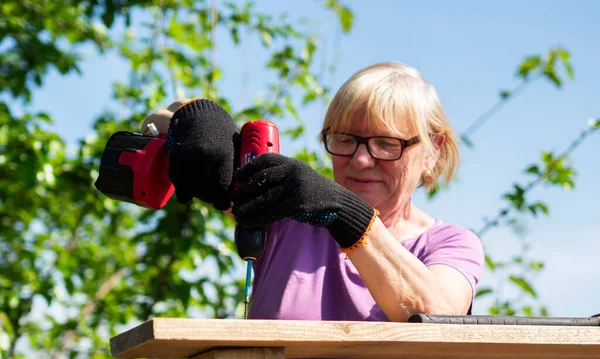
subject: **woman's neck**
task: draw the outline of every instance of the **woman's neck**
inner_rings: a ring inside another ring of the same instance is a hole
[[[382,211],[379,216],[381,220],[390,232],[401,241],[416,237],[420,235],[434,225],[435,219],[415,206],[410,199],[409,199],[399,206],[396,206],[392,209],[388,211]]]

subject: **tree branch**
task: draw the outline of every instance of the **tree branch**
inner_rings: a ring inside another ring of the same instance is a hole
[[[148,320],[152,314],[153,309],[156,304],[162,299],[165,294],[165,284],[167,283],[171,268],[177,258],[177,256],[171,255],[168,262],[162,269],[155,280],[156,280],[156,284],[154,294],[150,303],[145,308],[142,316],[143,320]],[[183,214],[181,218],[180,226],[177,233],[181,233],[189,221],[192,213],[190,205],[186,205]]]
[[[152,314],[154,306],[161,300],[165,293],[164,288],[169,276],[171,268],[175,260],[175,256],[171,255],[167,264],[162,269],[157,278],[154,294],[151,302],[146,307],[142,316],[144,321],[148,320]]]
[[[577,138],[565,149],[557,156],[558,159],[572,153],[582,144],[584,140],[598,130],[598,127],[593,126],[581,132]],[[492,220],[487,221],[484,226],[477,231],[476,235],[481,238],[486,232],[497,225],[500,219],[508,215],[514,208],[508,205],[507,207],[501,208]],[[543,182],[545,174],[540,172],[537,177],[528,183],[523,189],[523,196],[536,186]]]
[[[216,52],[215,48],[217,32],[216,32],[219,19],[219,14],[218,10],[219,2],[218,0],[212,0],[211,11],[210,47],[209,65],[208,67],[210,76],[207,80],[207,88],[206,95],[211,98],[215,89],[214,82],[214,78],[216,58]]]
[[[24,308],[26,306],[31,308],[32,297],[28,297],[30,298],[24,299],[30,302],[26,305],[19,305],[17,311],[17,315],[13,317],[9,316],[8,317],[14,332],[14,340],[10,341],[8,352],[8,358],[13,358],[15,354],[16,348],[16,344],[22,335],[20,321],[26,311]]]
[[[292,71],[290,71],[289,75],[279,81],[272,103],[273,105],[277,105],[281,101],[285,94],[288,87],[289,87],[293,80],[297,75],[301,68],[301,65],[296,65]],[[270,117],[274,115],[274,110],[270,109],[265,112],[264,117]]]
[[[125,268],[121,268],[110,276],[106,281],[102,283],[94,295],[93,299],[82,308],[78,321],[82,322],[94,311],[97,306],[112,289],[121,281],[125,274]],[[146,308],[143,318],[148,319],[152,313],[153,308],[158,301],[164,296],[164,284],[168,279],[168,275],[173,264],[176,258],[175,256],[170,256],[169,261],[159,275],[154,296],[152,302]],[[78,338],[80,334],[75,330],[68,330],[64,335],[61,344],[51,359],[58,359],[63,357],[64,353],[70,349],[72,341]],[[179,232],[181,232],[186,223],[190,220],[191,210],[190,206],[186,206],[186,209],[183,215]]]
[[[511,91],[509,92],[507,96],[502,96],[498,102],[493,105],[489,108],[474,121],[466,130],[461,133],[461,137],[466,138],[470,137],[484,124],[493,116],[497,113],[507,104],[508,100],[523,92],[524,89],[530,84],[541,77],[539,75],[530,80],[527,78],[523,79],[522,82]]]
[[[97,306],[99,302],[103,300],[106,295],[121,281],[125,274],[125,268],[121,268],[110,276],[105,282],[101,284],[91,300],[83,307],[78,319],[79,322],[83,322],[93,311]],[[71,342],[77,338],[80,334],[75,330],[70,330],[64,333],[61,345],[58,348],[52,357],[52,359],[58,359],[63,357],[65,352],[70,349]]]
[[[67,240],[67,245],[66,247],[68,251],[72,251],[75,246],[76,240],[77,237],[78,239],[78,233],[81,226],[85,218],[90,211],[90,204],[86,203],[82,209],[69,236]]]

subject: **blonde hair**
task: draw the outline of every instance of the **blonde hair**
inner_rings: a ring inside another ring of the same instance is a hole
[[[323,126],[323,132],[346,132],[354,119],[363,119],[372,129],[387,131],[398,136],[407,136],[408,132],[417,134],[426,155],[436,157],[436,136],[445,135],[445,140],[439,151],[435,165],[422,175],[422,185],[430,190],[443,174],[446,183],[450,182],[458,170],[460,159],[456,135],[446,116],[434,87],[425,80],[419,71],[412,67],[398,62],[388,62],[373,65],[360,70],[344,83],[332,100],[328,108]]]

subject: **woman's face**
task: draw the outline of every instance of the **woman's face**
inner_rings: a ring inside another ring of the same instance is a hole
[[[404,149],[401,159],[394,161],[377,160],[370,155],[365,145],[361,144],[352,157],[337,156],[333,155],[332,160],[335,181],[359,196],[372,206],[378,209],[382,214],[402,207],[410,198],[414,190],[418,185],[422,174],[425,168],[425,163],[421,147],[418,143]],[[414,137],[414,133],[404,133],[400,136],[385,132],[369,130],[364,121],[355,120],[347,133],[359,136],[388,136],[408,139]]]

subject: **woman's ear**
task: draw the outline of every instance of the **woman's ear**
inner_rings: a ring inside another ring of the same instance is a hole
[[[446,137],[444,133],[440,133],[442,134],[437,134],[432,136],[432,140],[434,148],[432,155],[427,156],[425,165],[426,167],[425,171],[428,170],[433,171],[438,160],[441,149],[445,141]]]
[[[446,139],[446,137],[445,133],[440,133],[442,134],[437,134],[433,136],[433,139],[434,145],[437,151],[439,152],[439,151],[443,145]]]

